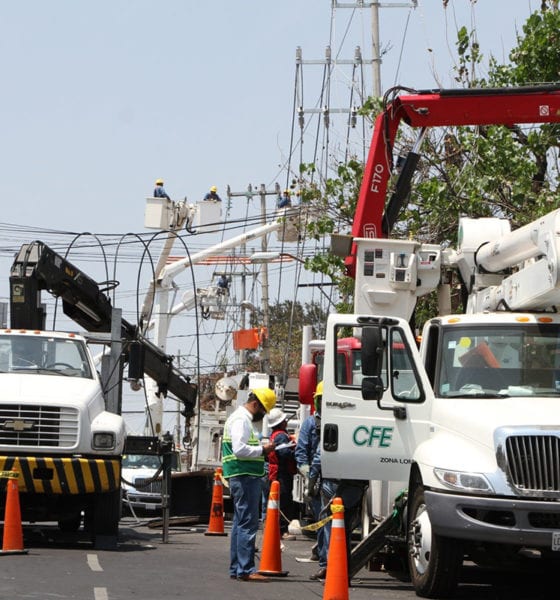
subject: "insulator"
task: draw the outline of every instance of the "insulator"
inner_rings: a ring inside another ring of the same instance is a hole
[[[305,128],[304,127],[305,122],[304,117],[304,111],[303,107],[299,107],[298,112],[298,122],[301,129]]]
[[[355,50],[355,52],[354,59],[356,64],[361,64],[362,62],[362,57],[361,50],[360,46],[357,46]]]
[[[328,128],[330,124],[329,110],[328,107],[324,107],[323,109],[324,123],[326,128]]]

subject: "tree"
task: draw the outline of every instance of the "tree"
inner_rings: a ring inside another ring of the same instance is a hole
[[[319,338],[324,337],[327,314],[317,302],[306,303],[294,302],[286,300],[269,306],[269,340],[274,340],[274,344],[269,345],[270,361],[270,373],[287,377],[297,377],[301,363],[302,337],[302,326],[311,325],[313,329],[313,336]],[[249,370],[259,370],[259,351],[250,351],[247,358]]]

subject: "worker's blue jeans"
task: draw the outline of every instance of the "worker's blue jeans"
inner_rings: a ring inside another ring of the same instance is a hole
[[[330,508],[333,498],[337,496],[341,497],[344,508],[344,516],[347,558],[348,565],[350,565],[351,539],[351,535],[354,528],[361,509],[362,500],[365,489],[365,482],[356,484],[348,481],[342,483],[335,480],[323,479],[321,487],[321,497],[322,503],[321,518],[325,518],[331,516],[332,512]],[[331,521],[323,527],[323,542],[319,548],[319,564],[322,568],[327,565],[329,547],[330,543],[331,529]]]
[[[229,484],[234,510],[231,534],[230,553],[230,575],[239,577],[255,572],[255,540],[259,524],[259,509],[262,487],[261,478],[247,475],[243,475],[229,478]]]

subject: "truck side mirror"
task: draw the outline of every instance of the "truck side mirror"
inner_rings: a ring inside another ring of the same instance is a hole
[[[373,377],[365,377],[362,381],[361,387],[362,395],[363,400],[372,400],[379,401],[383,396],[384,389],[383,384],[381,377],[375,376]]]
[[[362,347],[361,351],[362,363],[362,374],[367,377],[380,379],[383,362],[383,350],[384,346],[382,332],[380,326],[371,326],[370,325],[362,327]]]
[[[299,373],[298,392],[300,403],[313,406],[314,395],[317,385],[317,365],[310,363],[301,365]]]

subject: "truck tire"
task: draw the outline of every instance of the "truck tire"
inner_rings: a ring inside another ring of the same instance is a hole
[[[121,496],[120,489],[114,491],[96,495],[95,502],[92,513],[91,533],[96,547],[103,547],[107,546],[116,547],[121,509]]]
[[[77,511],[79,512],[72,513],[63,517],[59,518],[58,522],[58,526],[61,532],[77,532],[80,527],[82,519],[81,511]]]
[[[409,505],[408,544],[408,558],[410,575],[412,583],[418,596],[429,598],[446,598],[452,595],[458,584],[459,575],[463,560],[463,553],[461,545],[457,540],[443,537],[433,533],[424,496],[424,490],[422,486],[418,486],[415,490]]]

